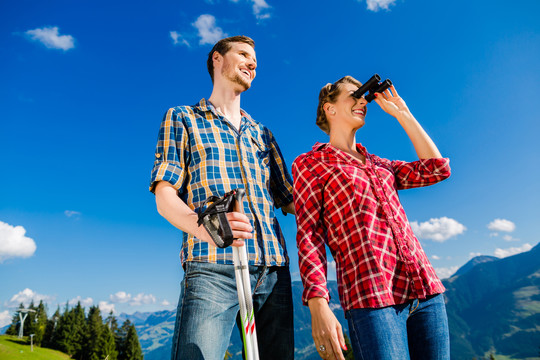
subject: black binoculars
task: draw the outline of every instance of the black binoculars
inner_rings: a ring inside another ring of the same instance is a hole
[[[368,103],[375,99],[375,93],[381,93],[387,89],[392,86],[392,82],[388,79],[380,83],[379,82],[381,79],[379,75],[375,74],[365,83],[357,90],[351,95],[356,98],[361,98],[365,93],[369,91],[365,98]]]

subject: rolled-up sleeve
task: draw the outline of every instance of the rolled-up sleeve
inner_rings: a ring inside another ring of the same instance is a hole
[[[397,184],[397,188],[400,190],[427,186],[435,184],[450,177],[451,172],[448,158],[432,158],[428,159],[423,159],[412,162],[396,161],[390,161],[393,170]]]
[[[324,297],[328,302],[330,298],[327,286],[327,264],[325,242],[326,233],[321,215],[323,211],[323,191],[324,187],[320,177],[312,172],[312,164],[301,156],[294,161],[292,168],[294,183],[294,198],[297,227],[297,242],[300,274],[304,287],[302,299],[305,306],[312,297]]]
[[[267,130],[270,140],[269,144],[270,146],[270,168],[271,174],[270,183],[270,187],[273,197],[275,207],[280,208],[289,204],[293,201],[293,182],[290,174],[286,166],[286,164],[277,142],[271,132]]]
[[[170,108],[167,112],[164,117],[159,131],[157,144],[156,148],[154,165],[151,172],[150,187],[150,191],[154,193],[156,184],[160,181],[167,181],[177,190],[181,190],[187,175],[186,170],[186,166],[188,158],[188,140],[189,136],[181,115],[178,115],[174,108]]]

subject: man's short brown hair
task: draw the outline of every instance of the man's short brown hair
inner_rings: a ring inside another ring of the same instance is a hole
[[[209,53],[208,55],[207,64],[208,71],[211,77],[213,83],[214,81],[214,76],[213,53],[216,51],[223,56],[229,51],[232,46],[231,44],[236,42],[245,43],[249,45],[255,49],[255,44],[254,40],[249,37],[242,35],[237,35],[239,36],[234,36],[222,39],[217,42]]]

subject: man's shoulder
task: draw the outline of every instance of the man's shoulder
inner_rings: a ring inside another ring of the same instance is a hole
[[[176,106],[169,108],[168,112],[175,113],[173,114],[180,115],[194,115],[194,114],[198,109],[198,105],[178,105],[180,106]]]

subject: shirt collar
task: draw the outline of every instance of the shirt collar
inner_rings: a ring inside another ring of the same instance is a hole
[[[312,150],[315,151],[331,151],[335,152],[339,150],[333,146],[329,143],[323,143],[317,142],[313,145]],[[365,147],[360,143],[357,143],[356,146],[358,151],[365,155],[367,155],[367,151]]]
[[[221,117],[214,106],[211,102],[204,98],[202,98],[197,104],[196,106],[200,108],[202,111],[207,112],[211,112],[215,115],[214,116],[219,118]],[[245,110],[241,109],[240,109],[242,116],[242,122],[245,122],[246,125],[250,126],[254,126],[258,123],[257,122],[251,118],[251,117]]]
[[[339,158],[347,161],[351,161],[351,157],[339,149],[333,146],[329,143],[323,143],[317,142],[313,145],[312,150],[314,152],[323,152],[334,157],[335,158]],[[366,149],[361,143],[357,143],[356,146],[358,151],[366,157],[366,161],[369,161],[369,155]]]

